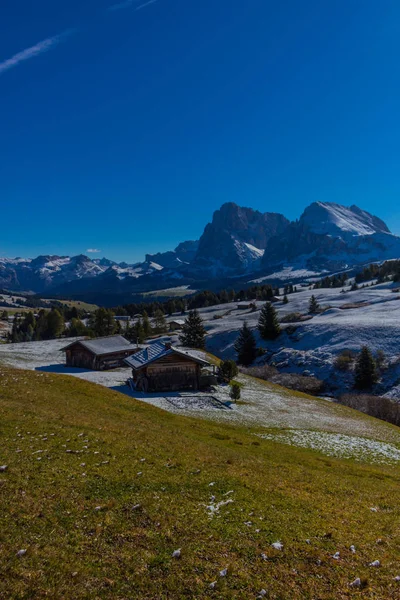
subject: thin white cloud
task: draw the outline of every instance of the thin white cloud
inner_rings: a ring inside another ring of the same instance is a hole
[[[0,75],[5,72],[17,66],[21,63],[35,57],[48,51],[60,43],[63,39],[73,31],[67,31],[63,33],[43,40],[32,46],[21,51],[10,58],[0,62]]]
[[[136,7],[135,10],[138,11],[144,8],[149,5],[153,4],[154,3],[158,1],[156,0],[148,0],[148,1]]]
[[[141,1],[139,0],[125,0],[125,1],[112,5],[107,9],[110,11],[116,11],[129,8]],[[157,0],[149,0],[146,2],[142,3],[135,7],[135,11],[138,11],[153,3],[157,2]]]
[[[88,253],[101,253],[101,250],[99,249],[94,248],[90,248],[85,251]]]

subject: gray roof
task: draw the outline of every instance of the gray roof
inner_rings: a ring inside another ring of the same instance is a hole
[[[121,352],[125,350],[134,349],[135,347],[124,337],[120,335],[113,336],[109,336],[92,339],[77,340],[60,350],[65,351],[78,343],[94,354],[98,356],[114,353]]]
[[[180,348],[178,349],[172,346],[167,346],[163,343],[157,342],[158,343],[151,344],[142,350],[124,360],[125,363],[134,369],[138,370],[154,362],[163,357],[173,354],[177,354],[189,358],[195,362],[204,366],[208,366],[210,363],[199,355],[195,350],[185,350]]]

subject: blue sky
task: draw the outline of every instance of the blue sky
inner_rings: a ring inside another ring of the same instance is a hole
[[[319,200],[359,205],[386,220],[393,232],[400,234],[400,73],[400,3],[396,0],[279,0],[135,0],[119,3],[112,0],[2,0],[0,11],[0,182],[1,218],[0,255],[77,254],[92,248],[115,260],[140,261],[145,253],[171,249],[181,240],[198,238],[214,210],[227,200],[297,219],[307,204]]]

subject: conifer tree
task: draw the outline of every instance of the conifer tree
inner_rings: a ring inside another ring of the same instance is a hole
[[[236,402],[237,401],[240,399],[241,395],[241,391],[240,386],[237,382],[233,382],[231,386],[230,392],[230,396],[232,400]]]
[[[235,361],[233,360],[228,359],[221,362],[219,370],[221,376],[224,380],[228,382],[232,380],[238,373],[238,368]]]
[[[114,313],[102,307],[95,311],[94,315],[93,328],[95,335],[99,337],[104,336],[112,335],[116,330],[116,322],[114,318]]]
[[[354,386],[358,389],[366,389],[370,388],[377,383],[378,379],[375,361],[370,350],[366,345],[361,350],[360,354],[356,362],[355,371]]]
[[[266,340],[274,340],[280,335],[281,331],[276,310],[270,302],[267,302],[262,309],[260,315],[258,323],[258,329],[262,338]]]
[[[145,341],[146,337],[142,321],[143,320],[139,319],[130,330],[130,338],[134,343],[141,344]]]
[[[87,333],[87,329],[85,325],[81,320],[76,318],[72,318],[69,329],[68,330],[68,335],[72,337],[76,337],[85,335]]]
[[[251,364],[255,359],[257,355],[257,350],[256,341],[253,333],[245,321],[235,342],[234,347],[237,354],[238,363],[247,366]]]
[[[143,311],[142,316],[142,324],[145,337],[146,338],[150,336],[152,332],[152,330],[148,315],[146,311]]]
[[[164,314],[161,309],[157,309],[154,314],[154,322],[155,330],[159,333],[161,333],[165,331],[166,327],[166,323]]]
[[[309,311],[311,314],[315,314],[319,311],[320,307],[320,306],[315,296],[313,295],[312,295],[309,302]]]
[[[47,328],[46,337],[49,339],[53,339],[59,337],[63,332],[65,326],[63,317],[58,310],[54,309],[48,313],[47,318]]]
[[[283,303],[286,304],[289,302],[287,295],[285,294],[283,299]]]
[[[179,339],[183,346],[194,348],[205,349],[205,343],[206,331],[203,324],[203,321],[197,310],[194,310],[189,312],[189,313],[182,328],[182,332]]]

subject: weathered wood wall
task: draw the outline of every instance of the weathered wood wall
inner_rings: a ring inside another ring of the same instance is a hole
[[[131,349],[106,355],[97,356],[84,347],[79,344],[77,344],[66,351],[66,362],[67,366],[90,369],[91,370],[105,370],[124,366],[123,359],[137,352],[137,349]]]
[[[198,389],[199,384],[200,366],[189,358],[174,354],[163,357],[146,367],[140,374],[136,374],[135,378],[138,380],[142,377],[146,380],[147,391],[174,391],[187,389],[194,390]]]

